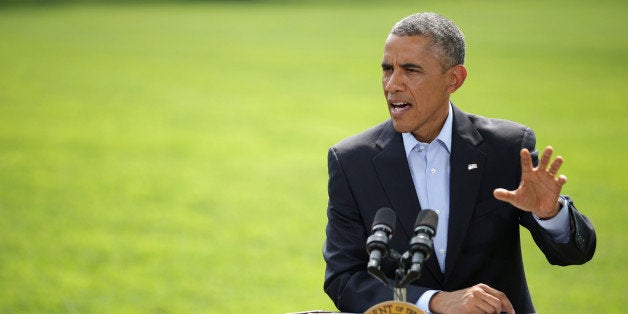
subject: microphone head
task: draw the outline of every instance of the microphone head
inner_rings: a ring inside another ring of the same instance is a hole
[[[378,225],[383,225],[389,228],[391,231],[394,230],[396,222],[396,215],[395,213],[392,209],[385,207],[379,209],[376,213],[372,226],[373,230]]]
[[[434,232],[435,234],[438,222],[438,214],[434,211],[430,209],[424,209],[420,211],[418,215],[415,223],[414,230],[416,230],[421,227],[426,227],[431,228]]]

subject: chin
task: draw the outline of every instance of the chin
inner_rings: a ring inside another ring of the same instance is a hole
[[[395,131],[399,133],[408,133],[412,131],[413,130],[411,126],[407,125],[402,124],[404,123],[397,122],[394,120],[392,120]]]

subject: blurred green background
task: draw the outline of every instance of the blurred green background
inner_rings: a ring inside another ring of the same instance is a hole
[[[19,1],[4,1],[0,5],[0,313],[250,313],[258,311],[277,313],[315,309],[335,310],[322,289],[324,266],[321,253],[326,219],[326,151],[336,142],[388,118],[381,89],[379,65],[385,36],[396,21],[416,11],[436,11],[453,19],[466,34],[468,79],[453,97],[455,104],[469,112],[515,120],[536,129],[539,148],[551,144],[566,160],[562,170],[570,179],[564,189],[598,228],[598,248],[594,259],[583,267],[551,267],[523,229],[526,268],[531,292],[539,313],[622,313],[625,309],[627,243],[625,199],[628,152],[626,145],[628,44],[625,1],[281,1],[185,2]]]

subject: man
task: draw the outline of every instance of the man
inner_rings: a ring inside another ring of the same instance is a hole
[[[407,300],[428,313],[526,313],[535,312],[524,275],[520,245],[519,224],[528,229],[537,245],[551,264],[562,265],[582,264],[591,259],[595,251],[596,239],[594,230],[588,219],[577,211],[569,197],[559,195],[567,177],[557,174],[564,159],[557,157],[551,162],[552,147],[546,148],[539,161],[533,131],[525,126],[503,120],[485,118],[463,112],[450,102],[450,96],[464,84],[467,73],[464,66],[465,46],[462,33],[450,20],[431,12],[408,16],[394,26],[385,43],[382,66],[383,74],[382,84],[391,119],[362,133],[340,142],[330,149],[328,154],[329,192],[327,236],[323,250],[326,266],[324,289],[341,311],[362,312],[375,304],[392,299],[392,291],[368,273],[366,267],[369,257],[364,247],[377,209],[390,206],[396,213],[397,223],[390,244],[391,249],[404,253],[413,234],[413,224],[421,208],[437,210],[439,216],[432,257],[426,261],[420,278],[407,285]],[[392,281],[397,264],[383,257],[381,269]]]

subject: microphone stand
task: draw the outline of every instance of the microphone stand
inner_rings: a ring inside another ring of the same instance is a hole
[[[396,301],[406,302],[406,294],[407,288],[403,285],[401,285],[401,281],[402,279],[405,275],[405,267],[402,267],[403,263],[401,263],[399,267],[396,271],[396,276],[394,285],[393,290],[394,297],[393,300]]]
[[[407,293],[406,285],[410,282],[406,279],[407,275],[406,267],[407,269],[406,261],[410,260],[410,253],[406,252],[402,255],[391,249],[389,252],[388,259],[398,265],[397,269],[395,271],[395,278],[394,283],[390,283],[381,270],[373,268],[369,269],[369,273],[384,283],[385,285],[393,290],[393,301],[385,301],[374,305],[365,311],[364,313],[391,313],[392,309],[395,309],[395,313],[424,313],[417,306],[406,301]]]
[[[409,259],[409,254],[410,253],[406,252],[402,255],[395,251],[391,249],[390,252],[389,259],[399,265],[395,272],[395,278],[393,286],[392,284],[393,296],[393,300],[396,301],[406,302],[407,294],[406,284],[402,285],[402,281],[406,274],[406,269],[405,260]]]
[[[419,278],[421,273],[421,269],[414,265],[408,270],[406,267],[406,263],[413,263],[409,250],[402,255],[391,249],[388,258],[391,261],[397,264],[397,268],[395,271],[395,279],[393,284],[389,284],[388,282],[384,282],[384,284],[390,287],[393,291],[393,301],[399,301],[406,302],[407,296],[407,290],[406,286],[411,282]],[[380,272],[383,277],[384,275]]]

